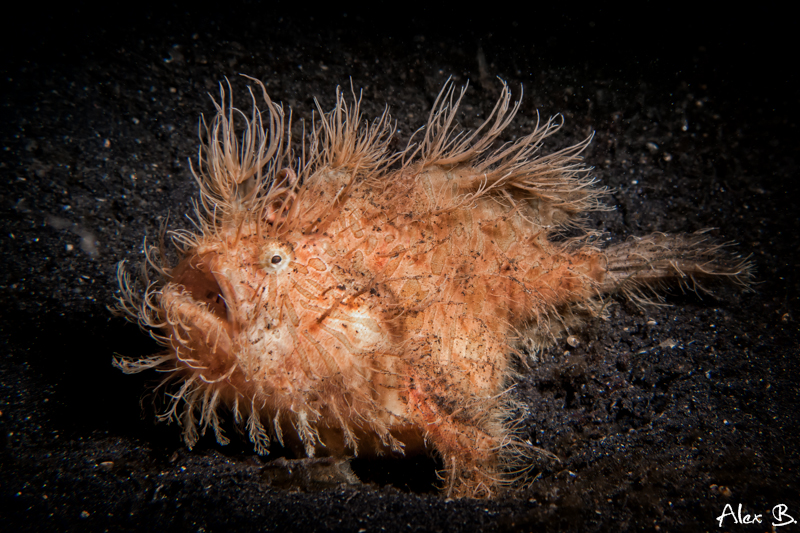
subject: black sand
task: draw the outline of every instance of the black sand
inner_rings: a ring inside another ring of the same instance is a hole
[[[401,6],[372,5],[370,12],[297,10],[281,17],[262,5],[217,6],[201,15],[172,7],[106,14],[88,7],[41,13],[35,7],[11,21],[4,37],[0,163],[2,264],[0,275],[0,517],[5,531],[237,531],[716,530],[726,504],[762,518],[753,529],[725,518],[725,530],[768,531],[774,506],[785,503],[788,514],[800,521],[798,348],[800,314],[797,89],[790,81],[796,49],[788,22],[779,15],[698,13],[694,7],[648,7],[636,16],[594,12],[568,16],[554,10],[517,13],[398,12]],[[425,121],[436,94],[449,76],[459,85],[471,80],[461,120],[473,128],[496,101],[501,76],[517,95],[524,84],[524,105],[507,138],[527,132],[536,115],[564,114],[565,125],[550,146],[571,144],[596,131],[585,160],[611,189],[615,212],[591,215],[590,226],[608,233],[609,243],[655,231],[690,232],[706,228],[756,262],[757,280],[751,293],[721,286],[712,296],[672,291],[665,307],[641,309],[618,298],[609,308],[610,317],[577,334],[577,347],[564,343],[540,355],[540,362],[524,374],[515,393],[526,405],[520,415],[533,443],[559,456],[561,463],[537,466],[535,482],[490,501],[447,501],[435,492],[434,459],[352,464],[365,485],[312,490],[314,483],[288,483],[289,489],[268,485],[262,465],[274,458],[257,458],[242,438],[223,448],[206,436],[192,452],[184,449],[176,426],[156,425],[147,391],[156,376],[126,377],[110,366],[113,353],[148,354],[159,348],[134,326],[110,315],[116,261],[140,262],[143,236],[154,238],[168,212],[173,226],[185,227],[195,189],[186,158],[195,157],[197,117],[214,112],[208,95],[226,75],[243,105],[246,82],[238,72],[264,80],[273,98],[293,108],[296,118],[310,118],[314,97],[330,109],[337,86],[363,88],[365,116],[372,118],[390,105],[403,141]]]

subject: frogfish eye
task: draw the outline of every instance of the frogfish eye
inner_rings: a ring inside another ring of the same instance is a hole
[[[265,243],[261,249],[258,262],[261,267],[267,271],[273,273],[281,272],[289,266],[293,259],[293,250],[291,246],[286,243],[279,241],[270,239]]]

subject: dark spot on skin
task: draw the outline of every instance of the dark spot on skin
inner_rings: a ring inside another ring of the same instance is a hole
[[[271,263],[274,264],[279,264],[282,260],[282,258],[278,255],[276,255],[271,258]]]

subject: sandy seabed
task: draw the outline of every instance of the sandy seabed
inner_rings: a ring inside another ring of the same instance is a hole
[[[288,13],[281,17],[246,4],[221,15],[186,14],[174,8],[93,25],[85,11],[54,13],[40,26],[19,23],[26,41],[9,41],[2,74],[0,284],[3,349],[0,366],[0,517],[15,530],[308,531],[640,530],[685,531],[715,529],[727,503],[770,524],[775,505],[800,520],[797,368],[800,309],[797,197],[797,94],[767,53],[771,40],[727,41],[724,32],[702,33],[704,19],[665,20],[649,25],[598,13],[541,20],[463,14],[442,30],[437,13],[405,14],[380,27],[376,12]],[[243,437],[222,448],[208,435],[190,452],[182,446],[179,428],[156,424],[148,390],[157,376],[124,376],[110,366],[113,353],[148,354],[159,349],[145,334],[105,310],[114,295],[116,261],[141,262],[143,236],[155,237],[165,217],[185,228],[195,190],[187,159],[196,155],[198,116],[214,112],[208,96],[227,75],[238,98],[246,96],[242,72],[265,81],[273,99],[293,108],[295,120],[310,120],[315,96],[325,109],[333,106],[336,85],[363,88],[365,117],[373,118],[389,104],[403,143],[424,121],[445,79],[472,85],[464,100],[463,127],[476,127],[497,99],[501,78],[525,93],[520,116],[506,133],[508,141],[523,133],[536,115],[564,114],[565,125],[551,146],[568,146],[596,132],[585,159],[611,194],[615,212],[591,214],[590,227],[606,232],[609,244],[652,232],[691,232],[706,228],[755,262],[757,282],[750,293],[722,286],[712,296],[672,291],[664,306],[641,309],[619,298],[610,302],[609,316],[541,354],[516,387],[523,427],[531,442],[561,459],[534,467],[532,483],[489,501],[447,500],[436,493],[436,458],[351,463],[362,484],[321,487],[311,481],[274,483],[274,456],[256,457]],[[758,26],[758,21],[732,20],[727,27]],[[676,23],[683,38],[667,45]],[[723,525],[739,528],[729,516]]]

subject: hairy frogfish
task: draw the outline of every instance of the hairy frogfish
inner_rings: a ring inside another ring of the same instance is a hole
[[[560,116],[539,122],[526,135],[504,143],[500,138],[519,109],[505,83],[492,112],[477,130],[465,133],[455,123],[462,96],[449,81],[437,97],[426,123],[400,152],[390,149],[396,130],[387,111],[370,123],[361,118],[359,97],[345,98],[339,90],[333,111],[319,113],[301,140],[292,139],[290,112],[272,101],[257,79],[249,109],[240,111],[222,85],[214,119],[201,122],[199,158],[192,169],[201,193],[195,207],[196,231],[171,231],[179,259],[169,262],[163,246],[145,246],[149,277],[142,286],[119,267],[119,310],[148,330],[164,348],[162,353],[141,359],[117,358],[114,363],[127,374],[152,368],[165,373],[168,404],[160,419],[178,421],[189,448],[210,428],[224,445],[223,418],[230,417],[262,455],[275,441],[304,457],[395,456],[429,452],[441,458],[442,489],[451,497],[489,497],[523,475],[526,458],[538,452],[515,428],[511,388],[527,357],[603,313],[604,299],[616,292],[646,305],[648,292],[671,280],[691,287],[705,279],[727,279],[746,286],[751,272],[750,263],[722,249],[704,234],[653,234],[604,248],[580,220],[585,212],[608,209],[580,154],[592,139],[546,154],[542,143],[562,126]]]

